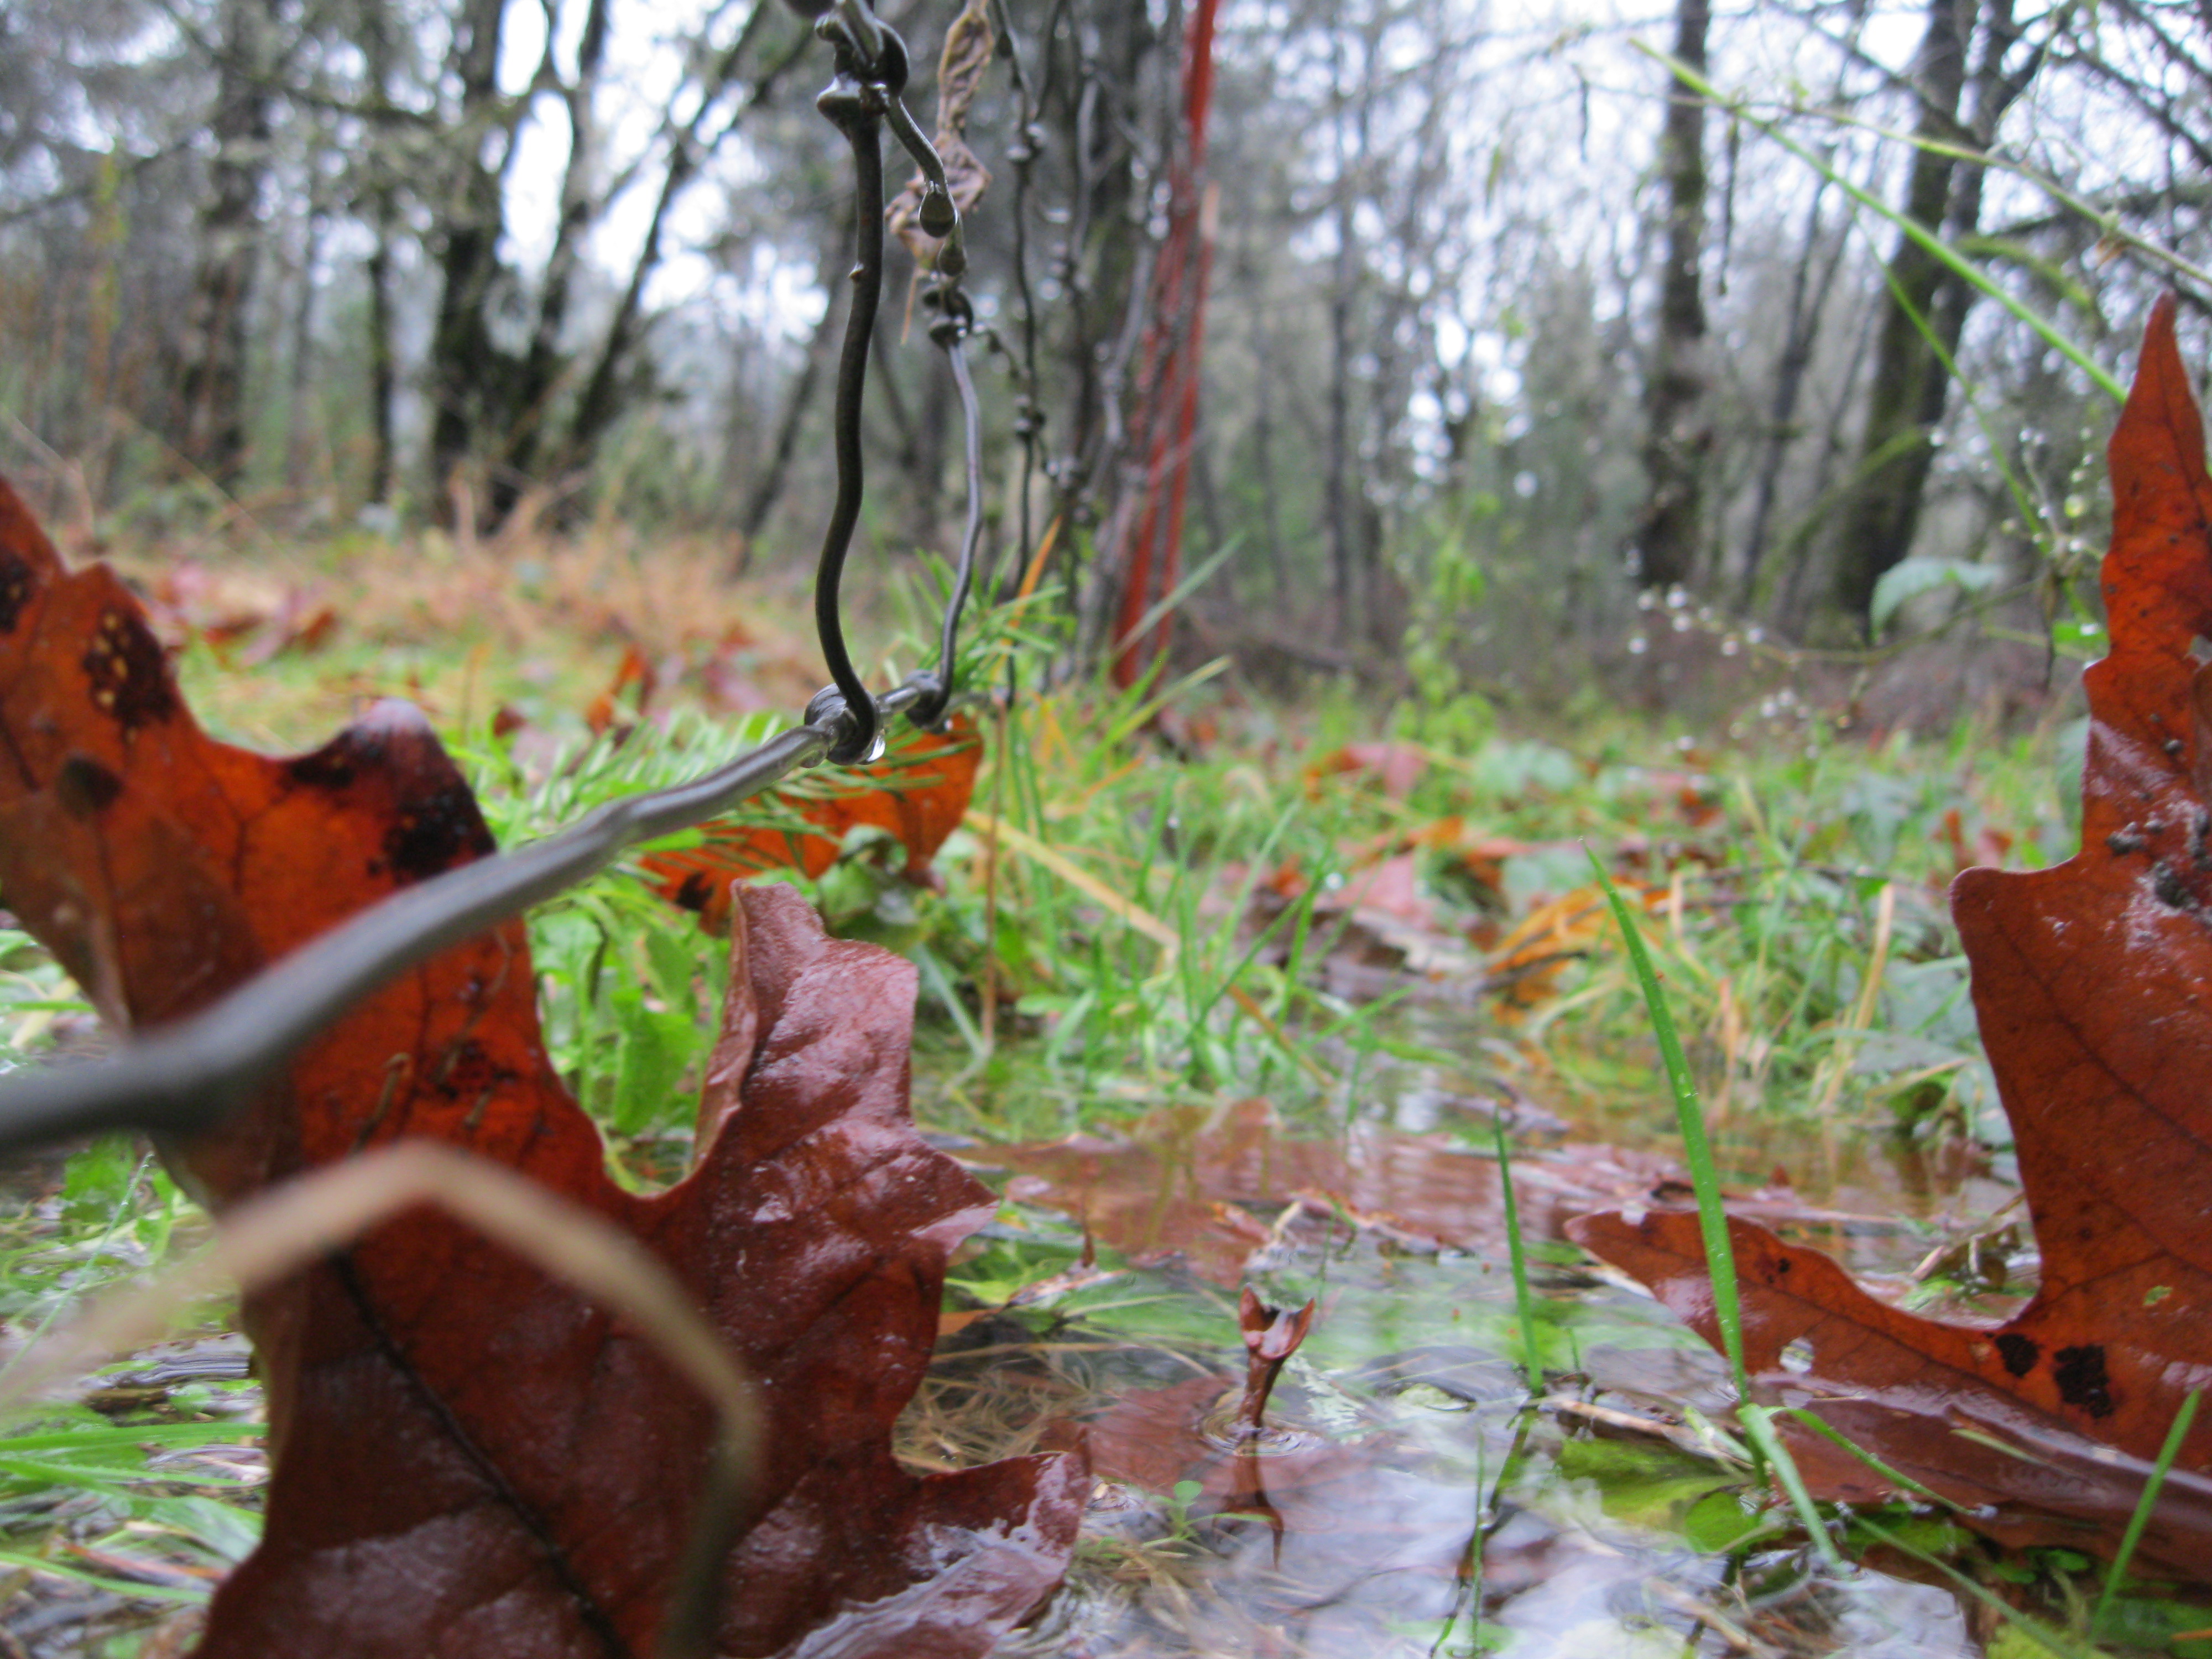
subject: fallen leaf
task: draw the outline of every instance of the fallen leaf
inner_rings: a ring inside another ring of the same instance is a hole
[[[1435,907],[1419,890],[1418,859],[1410,852],[1375,863],[1347,878],[1342,885],[1321,896],[1315,907],[1317,912],[1362,915],[1397,923],[1419,932],[1435,933],[1441,931]]]
[[[793,828],[724,823],[709,826],[700,846],[647,854],[640,861],[664,898],[700,914],[703,927],[716,935],[726,932],[732,881],[790,869],[817,878],[836,861],[846,836],[857,828],[874,828],[888,833],[907,853],[906,874],[918,879],[968,810],[981,757],[981,736],[971,720],[961,714],[951,719],[945,732],[914,733],[881,767],[881,781],[836,785],[810,793],[784,793],[775,803],[794,819]]]
[[[1431,765],[1427,752],[1419,746],[1403,744],[1353,743],[1308,763],[1304,773],[1308,794],[1316,794],[1324,778],[1373,775],[1382,793],[1395,800],[1407,797]]]
[[[1945,810],[1937,837],[1951,854],[1953,875],[1979,866],[2001,866],[2012,847],[2013,836],[1993,825],[1983,824],[1969,842],[1965,831],[1964,819],[1960,809],[1954,806]]]
[[[1566,964],[1588,954],[1610,927],[1608,908],[1601,890],[1594,885],[1579,888],[1537,906],[1493,946],[1485,969],[1486,988],[1496,994],[1502,1011],[1510,1014],[1538,1006],[1556,994],[1557,981]],[[1624,896],[1650,912],[1668,902],[1669,887],[1620,881],[1616,884]]]
[[[790,889],[746,890],[736,903],[731,993],[702,1097],[696,1167],[669,1191],[640,1196],[611,1181],[599,1135],[555,1076],[538,1039],[534,978],[520,922],[447,951],[361,1006],[299,1057],[284,1083],[213,1132],[168,1151],[219,1211],[282,1177],[404,1136],[434,1138],[507,1164],[635,1231],[696,1294],[760,1383],[770,1417],[755,1523],[730,1559],[719,1653],[979,1656],[1055,1584],[1072,1548],[1086,1480],[1073,1460],[1024,1458],[944,1476],[912,1476],[891,1460],[889,1431],[929,1361],[948,1247],[991,1212],[990,1194],[915,1135],[906,1105],[914,970],[884,951],[831,939]],[[715,1431],[707,1406],[624,1324],[439,1213],[417,1212],[245,1304],[269,1406],[273,1472],[263,1543],[215,1595],[202,1654],[222,1659],[281,1653],[520,1659],[649,1651]],[[155,1025],[199,1007],[303,941],[387,894],[494,850],[474,799],[418,713],[387,703],[313,754],[278,761],[211,741],[193,721],[137,601],[103,566],[68,574],[19,501],[0,485],[0,892],[118,1024]]]
[[[1302,1344],[1310,1329],[1318,1304],[1311,1298],[1295,1311],[1263,1304],[1249,1285],[1243,1288],[1239,1307],[1239,1327],[1248,1353],[1248,1376],[1237,1416],[1256,1434],[1263,1423],[1268,1398],[1285,1363]]]
[[[659,685],[658,673],[635,642],[626,644],[616,676],[605,691],[596,696],[586,711],[586,725],[595,736],[604,735],[616,726],[618,718],[625,718],[630,726],[645,716]],[[629,708],[624,711],[625,693],[629,694]]]
[[[933,143],[945,170],[950,191],[962,216],[971,215],[990,183],[991,174],[964,137],[971,107],[994,57],[996,42],[985,0],[968,0],[949,27],[939,67],[939,107]],[[923,228],[920,219],[925,182],[918,172],[886,208],[886,223],[921,265],[933,266],[941,240]]]
[[[1180,1252],[1199,1276],[1233,1287],[1241,1282],[1248,1258],[1271,1241],[1262,1213],[1277,1226],[1352,1224],[1403,1249],[1503,1247],[1504,1233],[1495,1158],[1473,1155],[1443,1135],[1407,1135],[1359,1121],[1342,1139],[1304,1139],[1284,1133],[1264,1099],[1237,1102],[1216,1120],[1176,1110],[1153,1115],[1121,1139],[1078,1135],[1048,1143],[990,1148],[976,1156],[1014,1173],[1008,1196],[1058,1209],[1079,1218],[1103,1243],[1142,1261]],[[1587,1145],[1516,1155],[1513,1173],[1524,1227],[1546,1236],[1596,1203],[1638,1200],[1677,1170],[1664,1158]]]
[[[2193,642],[2212,634],[2212,498],[2199,414],[2175,345],[2170,297],[2154,311],[2136,384],[2110,445],[2115,526],[2102,577],[2112,651],[2085,675],[2091,715],[2081,853],[2056,868],[2027,874],[1969,869],[1952,886],[1983,1038],[2014,1135],[2022,1182],[2042,1261],[2037,1295],[2001,1328],[1937,1324],[1876,1302],[1827,1259],[1732,1221],[1743,1300],[1747,1364],[1788,1401],[1807,1405],[1875,1455],[1960,1504],[2001,1507],[1973,1523],[2007,1537],[2107,1550],[2187,1393],[2212,1382],[2212,1233],[2204,1222],[2212,1183],[2212,1103],[2203,1082],[2212,1052],[2212,674],[2193,655]],[[1710,1338],[1715,1334],[1695,1216],[1680,1211],[1589,1217],[1571,1230],[1582,1243],[1639,1276]],[[2212,1558],[2212,1419],[2202,1418],[2185,1444],[2142,1547],[2146,1558],[2202,1574]],[[1885,1483],[1827,1443],[1803,1434],[1796,1442],[1835,1496],[1864,1495]]]

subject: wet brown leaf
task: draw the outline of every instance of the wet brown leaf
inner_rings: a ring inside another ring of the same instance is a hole
[[[1311,1328],[1317,1304],[1310,1299],[1297,1310],[1277,1308],[1263,1304],[1249,1284],[1243,1289],[1239,1308],[1239,1327],[1248,1353],[1248,1374],[1238,1417],[1256,1431],[1264,1420],[1268,1398],[1285,1364],[1303,1343]]]
[[[401,1137],[429,1137],[505,1163],[632,1231],[691,1289],[762,1384],[770,1418],[759,1519],[732,1556],[719,1652],[767,1656],[822,1634],[843,1655],[981,1655],[1056,1581],[1073,1542],[1085,1477],[1067,1459],[1021,1459],[946,1476],[914,1477],[892,1462],[889,1431],[930,1358],[946,1249],[991,1210],[990,1194],[914,1134],[906,1104],[914,970],[884,951],[831,939],[788,888],[738,896],[731,994],[702,1103],[698,1167],[669,1192],[639,1196],[610,1180],[599,1134],[555,1076],[539,1042],[533,974],[519,922],[446,951],[359,1007],[297,1059],[283,1085],[170,1157],[219,1210],[287,1176]],[[213,1601],[203,1654],[526,1659],[649,1651],[715,1430],[707,1406],[623,1322],[440,1214],[413,1213],[245,1304],[269,1401],[273,1471],[264,1540]],[[377,898],[493,850],[477,804],[418,714],[389,703],[313,754],[278,761],[211,741],[192,720],[138,605],[104,567],[68,574],[14,495],[0,489],[0,892],[118,1024],[154,1025],[188,1012]]]
[[[2212,1051],[2212,673],[2195,659],[2193,642],[2212,635],[2212,495],[2197,409],[2176,347],[2170,298],[2154,312],[2136,381],[2110,446],[2115,527],[2102,578],[2113,648],[2085,675],[2091,713],[2081,853],[2057,868],[2027,874],[1970,869],[1952,887],[1981,1029],[2008,1116],[2043,1265],[2038,1294],[2016,1316],[1994,1329],[1937,1324],[1875,1302],[1830,1261],[1735,1222],[1749,1364],[1787,1399],[1805,1402],[1876,1455],[1962,1504],[2003,1506],[1985,1526],[2010,1536],[2106,1549],[2187,1393],[2212,1381],[2212,1241],[2203,1194],[2212,1184],[2212,1102],[2202,1083]],[[1711,1297],[1692,1215],[1593,1216],[1572,1230],[1584,1244],[1640,1276],[1711,1338]],[[2147,1556],[2200,1573],[2212,1559],[2212,1418],[2199,1417],[2142,1547]],[[1881,1481],[1808,1438],[1801,1443],[1838,1494],[1878,1489]]]
[[[972,212],[989,185],[992,175],[964,137],[971,109],[991,63],[996,45],[987,0],[968,0],[949,28],[939,65],[939,113],[933,143],[945,167],[951,194],[963,217]],[[922,266],[933,266],[942,241],[922,229],[919,218],[925,183],[918,171],[887,208],[887,225]]]
[[[1442,1135],[1407,1135],[1358,1122],[1344,1139],[1304,1139],[1282,1130],[1265,1100],[1248,1098],[1214,1118],[1163,1112],[1117,1140],[1079,1135],[1052,1143],[989,1149],[990,1163],[1016,1170],[1008,1195],[1063,1210],[1084,1222],[1103,1243],[1144,1261],[1182,1253],[1195,1273],[1224,1285],[1239,1285],[1247,1260],[1279,1229],[1352,1224],[1401,1249],[1502,1247],[1504,1237],[1495,1160],[1470,1155]],[[1549,1234],[1593,1203],[1636,1199],[1678,1171],[1668,1158],[1601,1146],[1581,1146],[1517,1156],[1514,1176],[1524,1226]]]
[[[880,779],[802,796],[785,795],[777,803],[807,828],[795,830],[728,824],[709,826],[702,845],[647,855],[640,861],[665,898],[700,914],[703,927],[717,936],[727,931],[731,881],[789,869],[817,878],[837,859],[844,836],[857,828],[879,829],[888,834],[906,851],[908,878],[919,879],[969,808],[981,756],[981,737],[969,717],[958,714],[942,733],[922,732],[912,737],[880,769]]]
[[[1416,745],[1390,743],[1355,743],[1316,759],[1304,769],[1308,793],[1316,793],[1324,780],[1344,776],[1363,781],[1370,776],[1384,794],[1396,800],[1407,798],[1431,765],[1427,752]]]

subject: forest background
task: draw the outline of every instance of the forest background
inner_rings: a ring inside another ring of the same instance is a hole
[[[1462,690],[1554,703],[1594,668],[1659,702],[1676,678],[1786,642],[1856,646],[1905,611],[1924,623],[1962,601],[2018,639],[2095,629],[2088,565],[2102,533],[2088,467],[2112,413],[2105,388],[2154,290],[2179,288],[2186,334],[2204,315],[2212,15],[2179,0],[2018,9],[2008,0],[1608,9],[1566,3],[1210,5],[1211,118],[1188,97],[1197,21],[1183,1],[993,0],[1001,46],[973,107],[970,143],[996,180],[973,221],[970,290],[998,353],[981,377],[994,464],[986,535],[999,550],[1065,514],[1064,566],[1096,643],[1130,582],[1162,586],[1137,556],[1162,447],[1192,559],[1232,550],[1188,606],[1189,644],[1279,684],[1318,671],[1444,702]],[[838,138],[809,106],[821,70],[800,19],[775,3],[642,5],[612,0],[13,0],[0,21],[0,460],[79,544],[240,513],[276,534],[607,520],[716,538],[732,571],[797,571],[829,491],[828,401],[850,229]],[[896,267],[868,416],[873,542],[951,550],[964,507],[952,389],[933,354],[887,349],[915,325]],[[951,8],[892,6],[914,42],[919,108]],[[1196,362],[1195,418],[1172,419]]]

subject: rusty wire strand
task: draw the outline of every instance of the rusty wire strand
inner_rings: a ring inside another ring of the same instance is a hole
[[[1020,351],[1010,354],[1018,384],[1016,433],[1024,450],[1018,504],[1019,557],[1025,561],[1032,551],[1031,495],[1045,420],[1039,398],[1036,306],[1030,276],[1027,232],[1028,203],[1035,166],[1046,137],[1040,118],[1052,68],[1052,48],[1065,0],[1054,0],[1039,34],[1044,48],[1043,83],[1033,88],[1006,0],[995,0],[1001,39],[1017,99],[1017,137],[1008,155],[1014,169],[1010,222],[1012,238],[1012,274],[1020,307]],[[1018,564],[1009,580],[1018,577]]]
[[[837,725],[811,722],[787,731],[721,768],[689,782],[609,802],[559,834],[465,865],[398,892],[275,962],[204,1012],[173,1024],[102,1060],[18,1076],[0,1085],[0,1155],[70,1135],[128,1128],[171,1135],[204,1130],[278,1077],[285,1064],[325,1028],[408,969],[589,878],[634,843],[666,836],[720,815],[801,768],[822,762],[842,733]],[[886,716],[914,705],[924,687],[909,680],[876,704]]]
[[[975,582],[977,556],[985,524],[980,404],[963,349],[970,325],[967,302],[956,289],[939,289],[933,297],[944,313],[930,331],[945,353],[962,407],[968,504],[966,520],[951,588],[943,613],[939,665],[930,690],[909,716],[918,726],[933,726],[939,723],[954,693],[960,617]]]

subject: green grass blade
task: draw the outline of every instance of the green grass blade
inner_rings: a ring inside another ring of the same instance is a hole
[[[76,1568],[21,1550],[0,1548],[0,1564],[86,1585],[125,1598],[194,1604],[206,1601],[215,1587],[212,1582],[204,1587],[185,1587],[125,1579]]]
[[[1817,1553],[1832,1571],[1843,1571],[1845,1565],[1834,1540],[1822,1519],[1795,1461],[1774,1429],[1769,1408],[1746,1403],[1737,1412],[1753,1447],[1760,1453],[1781,1485]]]
[[[2101,1659],[2097,1650],[2070,1634],[2028,1618],[2009,1602],[1949,1562],[1916,1546],[1908,1537],[1892,1533],[1865,1516],[1855,1518],[1853,1528],[1948,1579],[1961,1595],[1976,1600],[1993,1615],[1998,1625],[2019,1631],[2037,1648],[2070,1659]]]
[[[1713,1293],[1715,1316],[1740,1402],[1749,1400],[1735,1264],[1698,1091],[1640,928],[1595,852],[1584,847],[1623,938],[1644,997],[1670,1085],[1697,1206]]]
[[[2149,1520],[2160,1492],[2193,1423],[2204,1389],[2192,1389],[2178,1411],[2127,1527],[2106,1577],[2105,1585],[2090,1623],[2091,1638],[2095,1639],[2124,1579],[2127,1567]]]
[[[1522,1335],[1524,1368],[1531,1395],[1541,1395],[1544,1387],[1534,1316],[1534,1301],[1529,1280],[1525,1243],[1520,1222],[1512,1178],[1510,1152],[1501,1119],[1493,1122],[1504,1212],[1517,1315]]]

